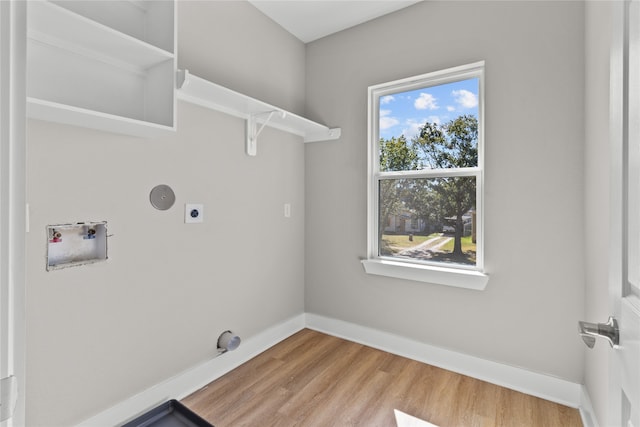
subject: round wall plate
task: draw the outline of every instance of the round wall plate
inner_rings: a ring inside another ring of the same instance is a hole
[[[175,202],[175,195],[172,189],[167,185],[158,185],[151,190],[150,195],[150,201],[153,207],[159,210],[167,210],[172,207]]]

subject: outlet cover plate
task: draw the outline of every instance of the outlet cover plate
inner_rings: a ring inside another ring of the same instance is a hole
[[[204,219],[204,211],[203,204],[187,203],[185,206],[185,223],[202,223]]]

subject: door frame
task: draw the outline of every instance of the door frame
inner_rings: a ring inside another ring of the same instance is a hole
[[[619,287],[622,282],[624,268],[623,259],[624,201],[625,193],[624,178],[625,174],[624,155],[624,125],[625,99],[624,92],[626,85],[624,80],[626,17],[625,11],[627,0],[619,2],[612,2],[612,24],[609,85],[610,95],[609,103],[610,163],[610,233],[608,293],[609,297],[609,313],[614,314],[620,311]],[[619,415],[621,400],[619,394],[619,387],[620,381],[616,355],[609,349],[608,362],[608,402],[606,419],[602,420],[606,425],[620,423],[614,419]]]
[[[629,186],[627,182],[630,171],[629,163],[630,153],[627,143],[629,136],[629,108],[638,109],[637,103],[630,103],[631,85],[629,67],[630,62],[629,49],[633,42],[630,38],[630,0],[612,2],[612,31],[610,66],[610,174],[610,226],[609,277],[608,288],[610,313],[619,319],[623,310],[629,311],[624,307],[638,306],[638,296],[629,291],[629,230],[633,231],[636,225],[629,226]],[[622,351],[629,352],[625,347],[625,333],[629,334],[632,329],[637,336],[637,329],[621,323],[621,349],[610,349],[608,360],[608,403],[606,425],[621,425],[627,415],[620,410],[624,405],[620,391],[623,383],[627,382],[629,373],[622,370],[625,365]],[[636,80],[633,87],[637,86]]]
[[[18,0],[0,1],[0,236],[0,319],[0,378],[14,377],[17,388],[16,403],[10,419],[0,423],[0,427],[24,426],[26,413],[25,408],[25,332],[26,318],[25,314],[26,210],[26,8],[26,2]]]

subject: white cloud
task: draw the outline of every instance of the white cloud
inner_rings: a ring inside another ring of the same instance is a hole
[[[424,125],[424,121],[421,122],[414,119],[409,119],[404,123],[407,127],[403,129],[402,133],[408,141],[409,141],[418,135],[420,128]]]
[[[448,112],[451,112],[455,111],[455,107],[450,105],[446,107],[446,108]]]
[[[408,140],[410,140],[418,135],[420,130],[426,122],[429,122],[437,124],[441,124],[441,118],[438,116],[428,116],[430,117],[420,119],[416,119],[410,118],[405,121],[405,127],[402,132]]]
[[[399,122],[397,118],[393,117],[390,116],[391,112],[391,110],[380,110],[379,125],[380,130],[383,130],[388,129],[398,124],[399,124]]]
[[[380,104],[382,105],[387,104],[395,100],[395,99],[392,95],[388,95],[380,98]]]
[[[390,128],[398,124],[399,124],[399,122],[396,118],[392,117],[380,117],[380,120],[379,127],[381,130],[385,130]]]
[[[425,121],[425,122],[428,121],[435,124],[440,125],[441,123],[441,117],[439,116],[429,116]]]
[[[455,102],[465,108],[472,108],[478,106],[478,100],[477,95],[467,90],[462,89],[460,90],[456,90],[452,91],[452,95],[454,96]]]
[[[436,98],[432,95],[428,93],[420,93],[420,96],[415,100],[414,105],[415,109],[424,110],[428,109],[431,110],[435,110],[439,108]]]

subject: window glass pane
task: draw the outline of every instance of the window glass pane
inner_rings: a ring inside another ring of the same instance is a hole
[[[379,181],[379,214],[378,241],[379,255],[421,261],[476,265],[476,176],[463,176],[461,177],[448,177],[400,179],[384,179]]]
[[[379,98],[378,126],[380,139],[378,147],[381,171],[394,171],[445,168],[474,167],[478,166],[478,114],[479,78],[472,78],[455,82],[387,95]]]

